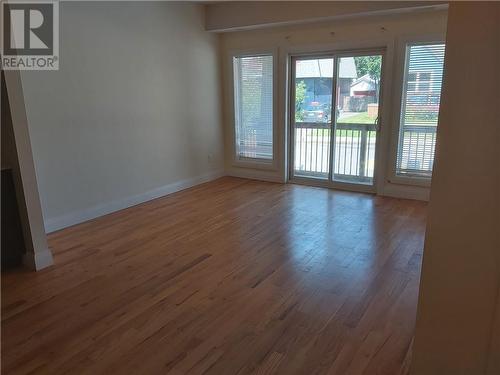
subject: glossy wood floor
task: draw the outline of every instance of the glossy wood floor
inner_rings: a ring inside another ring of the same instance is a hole
[[[426,207],[424,203],[294,185],[275,184],[232,178],[224,178],[49,235],[49,243],[55,255],[56,265],[38,273],[16,271],[2,275],[2,374],[263,374],[399,374],[413,335],[425,221]]]

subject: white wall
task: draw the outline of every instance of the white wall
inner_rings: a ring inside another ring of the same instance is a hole
[[[500,80],[500,3],[467,3],[455,2],[450,4],[443,90],[439,122],[436,157],[423,260],[412,368],[412,375],[436,375],[449,374],[458,375],[500,374],[500,314],[498,297],[500,289],[500,141],[498,84]]]
[[[32,145],[45,223],[48,231],[72,224],[218,176],[223,168],[223,136],[220,112],[220,84],[218,48],[218,36],[204,31],[204,14],[202,5],[156,2],[61,2],[60,7],[60,70],[52,72],[23,72],[22,76]]]
[[[382,94],[383,104],[380,162],[381,174],[377,184],[378,194],[427,200],[429,192],[429,187],[403,185],[389,182],[392,167],[389,160],[389,149],[394,148],[398,138],[393,137],[394,129],[397,129],[399,105],[397,91],[401,89],[401,79],[398,67],[405,63],[398,58],[403,58],[404,39],[418,37],[435,37],[444,39],[446,31],[447,10],[380,16],[363,16],[355,18],[311,24],[224,33],[221,41],[224,78],[224,97],[225,109],[224,114],[226,151],[225,158],[226,172],[230,175],[276,181],[286,182],[287,127],[286,122],[287,100],[286,96],[287,62],[290,53],[366,47],[387,47],[384,72],[385,81]],[[277,168],[273,170],[240,167],[234,163],[233,110],[231,104],[231,61],[230,56],[232,52],[263,51],[274,50],[278,56],[278,119],[274,129],[277,134],[276,157]]]

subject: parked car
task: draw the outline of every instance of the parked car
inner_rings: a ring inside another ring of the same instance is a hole
[[[331,113],[331,105],[323,103],[316,102],[312,102],[307,105],[303,111],[303,122],[329,122]]]

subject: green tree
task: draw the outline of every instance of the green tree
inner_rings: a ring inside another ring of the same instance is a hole
[[[378,101],[380,76],[381,76],[381,56],[354,56],[357,74],[358,78],[367,74],[368,74],[370,78],[374,80],[377,101]]]
[[[306,94],[306,84],[303,80],[301,81],[296,83],[295,100],[295,121],[303,121],[304,113],[303,113]]]

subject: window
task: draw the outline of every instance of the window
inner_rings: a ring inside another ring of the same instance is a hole
[[[273,55],[261,55],[257,56],[233,57],[234,83],[235,136],[236,153],[237,159],[260,159],[269,161],[273,159]]]
[[[432,173],[434,157],[443,72],[445,49],[445,44],[411,44],[406,46],[406,58],[403,85],[402,102],[399,129],[399,137],[396,166],[396,175],[402,176],[430,178]]]

